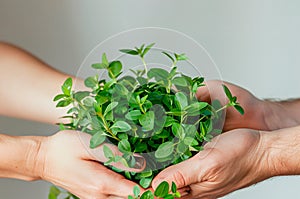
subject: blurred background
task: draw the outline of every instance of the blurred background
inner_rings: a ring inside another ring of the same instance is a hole
[[[150,26],[169,28],[182,32],[193,38],[207,50],[219,68],[223,80],[230,81],[248,89],[261,98],[274,98],[283,99],[299,97],[300,93],[299,77],[300,73],[300,0],[228,0],[224,1],[210,0],[192,0],[188,1],[170,0],[161,1],[157,0],[146,1],[136,0],[117,1],[91,0],[87,1],[75,0],[46,0],[42,1],[34,0],[0,0],[0,40],[15,44],[29,51],[54,67],[64,72],[75,75],[81,63],[90,50],[110,36],[128,29]],[[275,199],[288,198],[299,198],[299,191],[300,177],[277,177],[228,195],[223,199],[234,199],[271,198]],[[19,198],[28,199],[37,198],[41,199],[46,198],[50,184],[42,181],[34,182],[25,182],[9,179],[0,179],[0,199],[14,199]],[[57,131],[57,127],[43,124],[4,117],[0,117],[0,132],[16,135],[51,135]]]

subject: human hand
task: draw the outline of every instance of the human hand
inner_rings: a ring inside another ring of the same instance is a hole
[[[37,169],[41,176],[41,178],[65,189],[82,199],[89,198],[97,198],[101,199],[106,198],[127,198],[127,196],[132,194],[133,187],[135,183],[125,179],[123,176],[118,174],[102,165],[101,162],[107,161],[103,153],[102,145],[95,149],[89,149],[88,144],[91,136],[85,133],[70,131],[62,131],[50,137],[46,138],[42,142],[37,159],[38,164]],[[121,163],[113,165],[119,168],[136,172],[143,170],[145,166],[144,160],[141,164],[142,168],[134,169],[125,168]],[[116,149],[118,148],[111,145],[109,146],[116,155],[122,154]],[[43,165],[42,167],[38,165]]]
[[[152,184],[154,188],[157,187],[160,182],[165,180],[171,183],[173,180],[177,185],[183,196],[182,199],[214,199],[225,195],[236,190],[253,184],[263,180],[271,176],[270,166],[268,168],[268,162],[261,145],[261,133],[255,130],[245,129],[237,129],[218,136],[214,138],[212,142],[208,143],[204,146],[204,150],[200,152],[192,158],[173,166],[167,168],[157,175]]]
[[[206,81],[204,87],[200,87],[197,92],[197,96],[201,101],[205,101],[209,102],[213,99],[218,99],[224,106],[227,102],[227,99],[222,89],[222,84],[224,84],[229,88],[233,95],[237,97],[238,101],[244,109],[245,111],[244,115],[242,115],[232,107],[226,108],[226,115],[224,127],[223,129],[226,131],[238,128],[247,128],[263,130],[269,130],[274,129],[275,124],[273,124],[275,121],[273,113],[275,104],[271,102],[261,100],[257,98],[247,90],[233,84],[216,80]]]

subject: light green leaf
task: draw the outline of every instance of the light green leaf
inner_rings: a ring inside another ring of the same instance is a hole
[[[126,132],[132,129],[131,128],[131,127],[127,122],[123,121],[118,121],[114,123],[111,127],[111,129],[113,129],[117,131],[118,132]]]
[[[139,54],[138,51],[130,49],[120,49],[120,52],[127,54],[134,55],[138,55]]]
[[[187,83],[186,78],[182,77],[176,77],[171,81],[174,85],[179,86],[185,87],[188,86],[188,81]]]
[[[106,108],[103,115],[105,116],[106,115],[116,107],[117,107],[118,103],[119,102],[111,102]]]
[[[119,76],[122,70],[122,65],[120,61],[114,61],[110,63],[108,69],[109,67],[109,77],[111,78],[115,78]]]
[[[183,109],[188,105],[188,101],[187,97],[184,93],[180,92],[177,92],[175,95],[176,100],[178,101],[181,109]]]
[[[149,131],[153,129],[154,127],[154,121],[155,115],[153,111],[149,111],[144,114],[140,116],[139,121],[145,131]]]
[[[118,149],[123,153],[126,153],[131,152],[131,146],[127,139],[125,139],[120,141],[119,141],[118,145]]]
[[[126,119],[131,120],[138,120],[142,114],[140,110],[135,110],[128,112],[125,116]]]
[[[103,151],[106,158],[110,159],[114,157],[114,155],[112,151],[108,146],[104,145],[103,147]]]
[[[155,153],[155,157],[159,159],[167,158],[168,157],[172,154],[174,150],[174,146],[173,142],[169,142],[171,141],[167,142],[166,142],[160,145],[156,151]]]
[[[90,148],[94,149],[95,148],[102,144],[105,141],[106,137],[106,136],[103,131],[100,131],[98,132],[92,136],[92,137],[90,141]]]
[[[72,78],[70,77],[66,79],[61,88],[63,93],[67,96],[70,96],[71,94],[72,84],[73,86]]]

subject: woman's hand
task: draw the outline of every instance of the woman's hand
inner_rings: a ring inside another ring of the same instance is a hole
[[[50,137],[45,138],[42,142],[37,159],[38,164],[36,173],[40,173],[41,178],[65,189],[82,199],[89,198],[97,198],[101,199],[106,198],[127,198],[128,195],[132,195],[133,186],[137,184],[126,179],[121,175],[118,174],[102,165],[101,162],[107,161],[103,153],[103,145],[93,150],[89,148],[90,135],[84,133],[72,131],[62,131]],[[140,171],[144,169],[146,163],[140,162],[141,168],[135,169],[131,169],[131,171]],[[114,153],[119,154],[120,153],[115,146],[110,145],[110,147]],[[125,168],[121,164],[113,166]]]

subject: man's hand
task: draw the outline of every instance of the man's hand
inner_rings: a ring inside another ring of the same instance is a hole
[[[163,171],[154,179],[153,184],[154,189],[161,181],[165,180],[171,183],[173,180],[183,192],[184,198],[198,199],[211,199],[223,196],[235,190],[245,187],[263,180],[270,177],[271,173],[268,166],[264,151],[261,147],[261,135],[258,131],[246,129],[238,129],[226,133],[214,138],[212,142],[205,145],[205,149],[195,156],[188,160],[176,165],[167,168]]]
[[[37,162],[36,173],[39,173],[42,179],[49,181],[67,190],[82,199],[89,198],[101,199],[106,198],[127,198],[128,195],[132,195],[133,188],[136,184],[126,179],[121,175],[118,174],[102,165],[101,162],[107,161],[103,153],[103,145],[93,150],[89,149],[89,143],[90,135],[84,133],[71,131],[63,131],[45,139],[42,143],[37,158]],[[145,166],[144,160],[141,164],[140,168],[129,170],[137,172],[143,170]],[[117,151],[117,147],[111,145],[110,147],[116,155],[120,155],[120,151]],[[126,169],[121,163],[118,165],[113,165],[119,168]]]
[[[291,127],[296,126],[300,124],[300,100],[288,101],[280,102],[276,102],[261,100],[257,98],[247,90],[233,84],[216,80],[205,82],[206,86],[198,88],[197,96],[201,101],[205,101],[210,102],[212,98],[220,100],[223,105],[227,103],[227,99],[222,89],[222,84],[224,84],[229,88],[233,95],[237,97],[238,101],[245,110],[245,114],[243,115],[239,114],[232,106],[226,110],[226,117],[224,126],[224,130],[226,131],[239,128],[248,128],[260,130],[274,130],[282,128]]]

